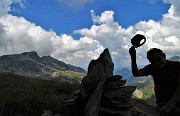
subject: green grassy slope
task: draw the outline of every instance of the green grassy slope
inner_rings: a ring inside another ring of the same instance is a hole
[[[52,70],[52,75],[51,73],[52,77],[56,78],[60,78],[66,80],[72,81],[72,82],[80,84],[82,80],[85,75],[85,73],[83,73],[72,71],[65,70],[65,71],[54,70],[53,72]]]
[[[34,79],[32,79],[20,76],[11,74],[0,74],[0,115],[10,116],[14,115],[33,116],[39,116],[42,114],[43,110],[50,110],[54,113],[60,114],[65,110],[64,106],[65,102],[63,102],[71,97],[73,92],[79,89],[80,84],[65,83],[53,81],[49,81]]]

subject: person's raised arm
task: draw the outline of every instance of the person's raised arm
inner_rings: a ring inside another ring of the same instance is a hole
[[[131,63],[132,73],[134,77],[144,76],[148,76],[147,75],[146,71],[142,69],[140,70],[139,71],[137,66],[136,59],[136,51],[134,46],[133,46],[129,49],[129,53],[131,57]]]

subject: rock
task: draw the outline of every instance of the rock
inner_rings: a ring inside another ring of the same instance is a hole
[[[88,101],[86,107],[85,105],[84,116],[97,116],[98,115],[100,103],[103,90],[103,86],[105,81],[104,79],[100,81],[97,88],[96,89],[90,97]]]
[[[109,116],[113,115],[124,116],[132,116],[131,111],[129,110],[115,109],[111,108],[111,110],[109,107],[105,106],[101,106],[100,109],[100,111],[102,114],[106,114],[107,115],[108,113]],[[103,112],[104,113],[102,113],[102,112]]]
[[[141,91],[137,89],[133,92],[133,96],[136,98],[141,99],[143,95],[142,91]]]
[[[60,114],[56,114],[53,116],[62,116]]]
[[[125,85],[126,81],[127,80],[122,80],[121,81],[122,77],[121,75],[115,75],[111,78],[110,76],[106,81],[104,87],[104,89],[112,89],[121,87]]]
[[[145,100],[132,98],[131,101],[132,106],[131,109],[130,109],[133,115],[134,116],[159,116],[159,112],[158,112],[157,108],[154,107],[148,104]]]
[[[78,99],[76,99],[76,103],[80,104],[75,106],[77,107],[75,108],[80,107],[81,111],[79,116],[131,116],[151,116],[153,115],[146,115],[146,111],[147,112],[153,114],[152,111],[154,110],[150,110],[150,112],[147,111],[149,110],[145,110],[150,106],[143,105],[141,102],[139,106],[136,102],[137,101],[131,102],[133,92],[136,90],[136,86],[125,86],[126,82],[121,75],[113,75],[114,64],[113,63],[108,49],[105,49],[98,59],[96,60],[92,60],[89,65],[87,75],[83,78],[80,89],[80,93]],[[144,108],[147,108],[143,110],[140,110]],[[157,116],[156,113],[154,116]]]
[[[98,59],[96,60],[92,60],[89,65],[87,74],[83,79],[81,85],[80,91],[80,95],[83,100],[87,99],[87,104],[85,105],[84,112],[84,116],[97,116],[99,112],[100,113],[118,114],[126,116],[132,116],[129,114],[131,114],[129,110],[130,106],[130,102],[129,102],[132,95],[132,94],[136,88],[137,87],[131,86],[133,87],[128,86],[124,86],[126,82],[126,80],[122,80],[122,76],[120,75],[113,75],[114,64],[113,63],[108,49],[105,49]]]
[[[96,60],[92,60],[89,65],[88,69],[88,73],[87,74],[83,79],[81,84],[80,93],[82,98],[85,98],[91,95],[94,90],[95,90],[97,86],[100,81],[101,80],[109,77],[113,75],[114,63],[113,64],[112,59],[108,49],[105,49],[98,59]]]
[[[40,116],[52,116],[52,112],[49,110],[44,110],[42,115]]]
[[[134,91],[135,91],[136,87],[137,86],[123,86],[125,87],[121,87],[117,89],[107,90],[103,92],[103,95],[107,98],[117,98],[130,99],[131,96]]]

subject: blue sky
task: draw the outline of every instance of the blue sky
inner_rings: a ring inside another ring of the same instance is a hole
[[[116,68],[130,67],[130,57],[128,51],[131,46],[131,38],[136,34],[143,34],[147,40],[145,44],[137,49],[137,64],[144,65],[148,64],[146,53],[150,48],[156,47],[161,49],[166,53],[168,58],[175,55],[180,55],[180,0],[102,0],[0,0],[0,55],[10,54],[14,54],[31,51],[36,51],[41,56],[46,55],[50,55],[55,58],[69,64],[82,67],[87,69],[89,62],[93,59],[98,58],[105,48],[109,49],[111,55]]]
[[[115,12],[114,19],[124,28],[128,28],[126,27],[131,26],[142,20],[146,20],[152,19],[156,21],[161,20],[162,18],[162,14],[167,13],[168,10],[170,6],[170,4],[164,4],[162,0],[158,0],[153,2],[152,0],[99,0],[95,0],[87,1],[80,0],[83,2],[80,4],[75,4],[74,2],[74,6],[68,5],[68,3],[64,2],[66,0],[60,2],[60,0],[26,0],[25,7],[24,9],[20,8],[18,3],[14,3],[11,5],[13,9],[17,9],[20,11],[18,12],[14,11],[10,11],[9,13],[16,16],[20,16],[25,17],[28,21],[33,22],[38,25],[48,30],[48,29],[52,29],[58,34],[65,33],[69,34],[73,34],[73,31],[78,29],[85,28],[90,28],[93,22],[91,18],[90,11],[90,10],[94,10],[97,15],[98,13],[98,15],[107,10],[111,10]],[[71,0],[67,0],[68,2],[72,2]]]

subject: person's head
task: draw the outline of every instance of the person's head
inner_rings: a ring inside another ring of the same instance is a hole
[[[154,48],[150,49],[147,53],[147,58],[152,65],[156,68],[160,69],[164,67],[166,63],[166,57],[165,53],[161,50],[157,48]]]

